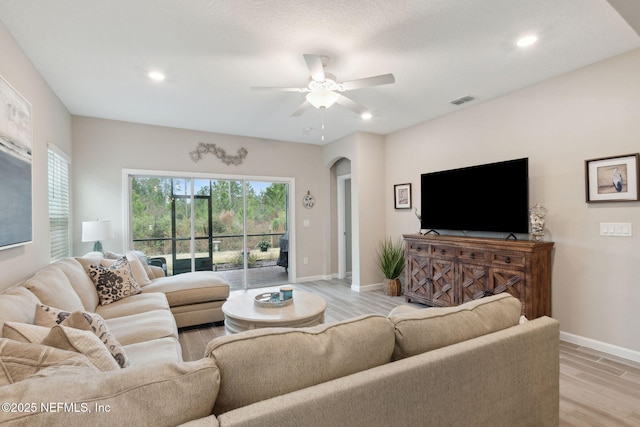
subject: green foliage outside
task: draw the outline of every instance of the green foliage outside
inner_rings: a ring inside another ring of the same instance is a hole
[[[132,178],[131,206],[132,212],[132,231],[134,240],[172,238],[172,222],[171,217],[172,201],[175,201],[175,230],[177,238],[186,238],[178,243],[177,253],[189,253],[189,238],[191,234],[191,184],[189,179],[185,179],[141,176]],[[226,180],[209,180],[195,179],[194,184],[195,237],[207,238],[211,227],[212,240],[219,240],[219,251],[242,251],[242,237],[223,237],[243,234],[243,194],[242,181]],[[272,183],[257,194],[251,182],[246,182],[247,234],[260,234],[248,240],[249,249],[255,249],[260,241],[266,241],[273,247],[278,247],[279,236],[262,236],[271,233],[283,234],[286,230],[286,208],[287,184],[279,183]],[[144,251],[150,256],[171,254],[171,241],[152,240],[148,242],[135,242],[136,249]],[[208,239],[196,240],[196,252],[208,252]],[[211,226],[208,221],[209,195],[211,199]]]

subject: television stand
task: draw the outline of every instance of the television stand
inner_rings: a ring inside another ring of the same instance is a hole
[[[437,231],[433,229],[430,229],[430,230],[424,233],[420,233],[421,235],[425,235],[432,234],[432,233],[436,235],[440,235],[441,234]]]
[[[514,233],[510,233],[505,239],[505,240],[509,240],[511,238],[515,241],[517,241],[518,240],[515,234]]]
[[[546,315],[551,317],[551,262],[553,242],[507,240],[486,238],[474,238],[459,236],[419,235],[404,235],[406,260],[404,293],[407,302],[416,302],[437,307],[444,307],[457,305],[487,296],[507,292],[520,300],[522,304],[522,314],[531,319]]]

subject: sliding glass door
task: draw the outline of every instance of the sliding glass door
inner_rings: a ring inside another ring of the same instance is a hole
[[[191,271],[213,270],[221,273],[234,290],[254,287],[272,286],[288,282],[288,231],[289,215],[288,211],[290,183],[259,180],[229,179],[207,179],[183,177],[159,177],[131,175],[131,216],[130,225],[134,248],[143,251],[156,263],[166,266],[167,274],[180,274]]]

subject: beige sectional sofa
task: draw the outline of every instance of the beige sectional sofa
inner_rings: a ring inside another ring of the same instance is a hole
[[[105,306],[95,305],[78,260],[68,259],[49,266],[28,280],[0,294],[0,321],[4,338],[0,338],[0,394],[8,404],[0,414],[0,421],[15,425],[55,425],[252,426],[330,426],[519,425],[558,426],[559,400],[558,322],[545,316],[520,325],[520,302],[506,293],[449,309],[395,310],[390,316],[368,315],[309,328],[273,328],[249,331],[212,340],[200,361],[182,362],[175,324],[165,293],[143,292]],[[99,368],[87,348],[53,348],[48,345],[55,330],[61,335],[79,333],[60,324],[46,330],[37,329],[34,307],[42,303],[70,311],[94,308],[103,318],[131,362],[129,367]],[[45,340],[32,339],[39,333],[48,334]],[[35,330],[16,336],[21,327]]]
[[[220,273],[209,271],[200,271],[180,274],[173,276],[165,276],[164,270],[160,267],[147,264],[138,252],[130,251],[124,254],[130,262],[133,274],[145,293],[160,292],[165,294],[174,317],[178,328],[223,321],[224,315],[221,309],[222,305],[229,296],[229,286]],[[101,263],[107,265],[121,255],[107,252],[109,258],[104,258],[100,252],[91,252],[80,258],[76,258],[85,268],[91,263]]]

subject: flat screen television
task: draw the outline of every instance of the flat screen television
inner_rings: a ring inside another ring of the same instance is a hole
[[[528,158],[512,160],[457,169],[421,174],[421,228],[425,230],[449,230],[518,233],[528,233]]]

